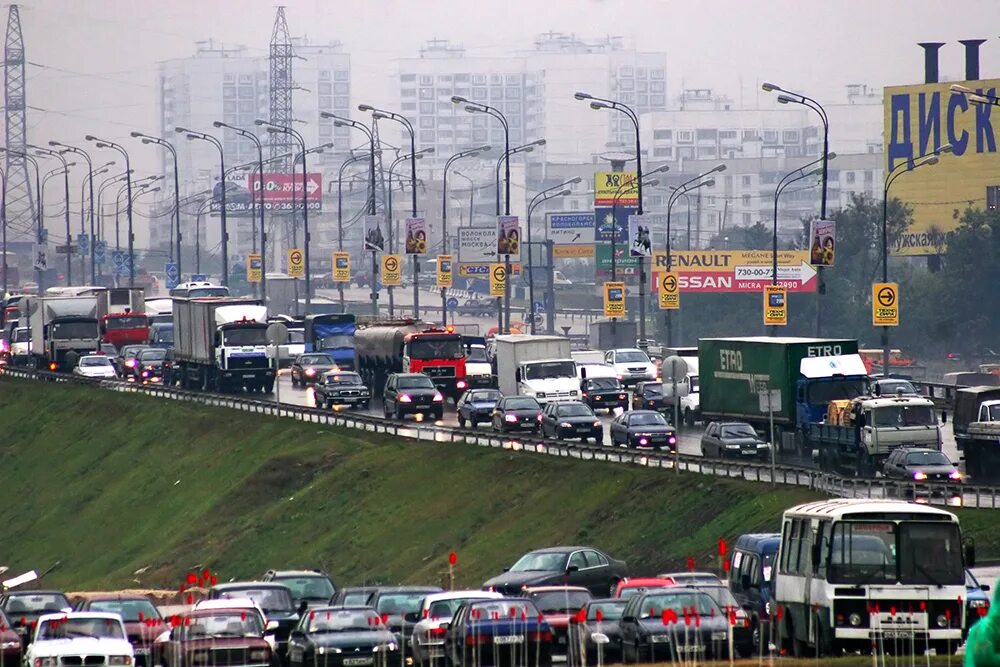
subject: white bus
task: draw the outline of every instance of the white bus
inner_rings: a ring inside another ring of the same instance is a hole
[[[796,656],[839,654],[844,651],[911,651],[921,654],[930,647],[939,655],[954,651],[961,641],[964,624],[965,568],[974,566],[974,546],[967,546],[964,555],[958,518],[948,511],[913,503],[889,500],[831,499],[796,506],[784,512],[775,583],[775,608],[771,618],[781,617],[777,628],[784,648]]]

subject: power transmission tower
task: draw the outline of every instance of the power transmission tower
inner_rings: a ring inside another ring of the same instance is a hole
[[[6,153],[7,196],[6,203],[8,225],[17,232],[22,232],[22,238],[34,238],[34,232],[28,233],[34,226],[35,208],[32,184],[29,175],[27,160],[16,153],[25,153],[27,144],[25,55],[18,6],[12,3],[9,8],[5,47],[5,89]]]
[[[292,92],[293,88],[292,73],[293,48],[286,19],[284,6],[278,6],[270,42],[269,55],[269,119],[271,123],[284,127],[292,127]],[[287,153],[294,155],[297,151],[297,143],[286,133],[273,132],[269,134],[270,157],[274,158]],[[291,247],[295,224],[294,208],[284,225],[283,239],[285,247]],[[294,163],[292,159],[287,158],[272,163],[274,171],[294,175]]]

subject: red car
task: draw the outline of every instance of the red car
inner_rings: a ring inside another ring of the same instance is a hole
[[[540,587],[525,587],[523,595],[532,601],[544,618],[553,635],[553,654],[566,654],[568,645],[569,627],[572,619],[592,598],[592,594],[587,588],[575,586],[538,586]]]
[[[133,648],[136,667],[147,667],[152,664],[150,657],[155,638],[166,630],[159,612],[149,597],[139,595],[97,595],[77,603],[77,611],[116,613],[120,615],[124,624],[128,639]]]
[[[0,611],[0,665],[7,667],[19,667],[21,664],[23,649],[22,643],[20,637],[2,611]]]
[[[268,667],[272,659],[271,647],[263,637],[264,630],[259,616],[244,609],[204,609],[193,611],[178,619],[168,634],[157,639],[153,646],[152,664],[167,667]]]
[[[617,586],[613,597],[618,598],[627,599],[639,594],[644,593],[649,589],[667,587],[676,585],[675,579],[668,577],[660,577],[656,578],[631,578],[620,581]]]

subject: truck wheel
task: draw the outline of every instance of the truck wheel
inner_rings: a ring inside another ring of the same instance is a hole
[[[685,408],[684,416],[684,420],[685,424],[689,427],[693,427],[695,425],[695,421],[694,412],[689,408]]]
[[[269,394],[273,393],[275,380],[274,378],[270,378],[265,381],[263,388],[264,393]]]

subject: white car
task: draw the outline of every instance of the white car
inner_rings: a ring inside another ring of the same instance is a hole
[[[109,357],[105,355],[88,355],[81,357],[77,365],[73,370],[72,374],[90,378],[106,378],[113,379],[117,378],[117,374],[113,365]]]
[[[428,666],[434,664],[443,664],[445,655],[444,648],[446,630],[455,613],[464,603],[477,600],[498,599],[504,597],[499,593],[476,590],[459,590],[426,595],[422,602],[420,611],[415,615],[419,620],[414,627],[410,639],[411,655],[416,666]]]
[[[624,385],[630,385],[638,382],[654,380],[657,378],[657,368],[651,361],[646,352],[636,348],[621,348],[608,351],[605,355],[605,361],[615,367]]]
[[[103,667],[129,667],[134,664],[133,648],[129,641],[121,618],[118,614],[94,612],[66,612],[42,615],[39,619],[32,640],[24,655],[24,664],[33,667],[62,667],[66,665],[99,665]]]

